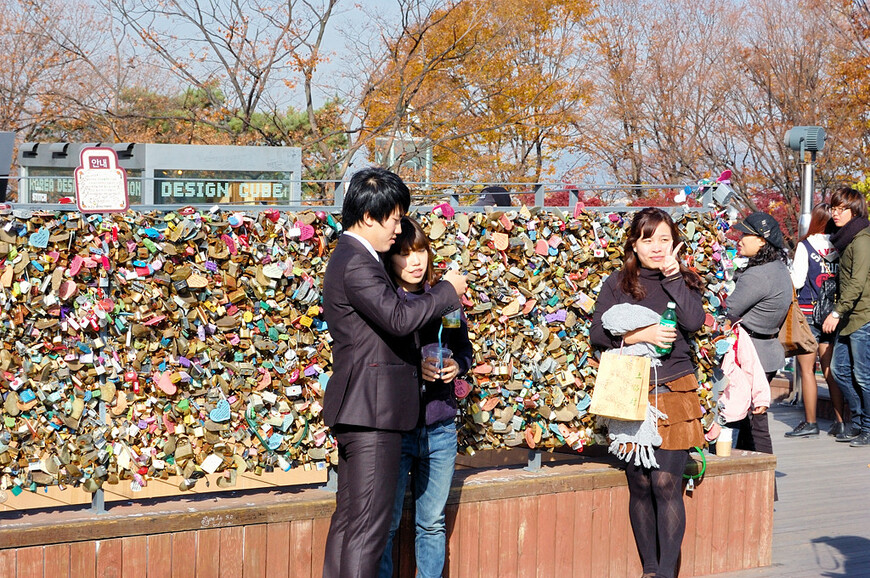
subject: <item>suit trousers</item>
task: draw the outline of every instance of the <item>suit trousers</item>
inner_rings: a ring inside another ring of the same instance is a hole
[[[387,541],[398,479],[401,453],[402,432],[352,427],[338,425],[332,429],[338,444],[339,457],[336,509],[332,517],[326,543],[323,578],[370,578],[377,575],[379,562]]]

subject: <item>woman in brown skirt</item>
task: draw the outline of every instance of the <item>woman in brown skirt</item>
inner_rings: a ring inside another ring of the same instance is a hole
[[[597,302],[590,335],[592,345],[604,349],[617,349],[623,344],[649,343],[669,352],[658,358],[660,364],[652,370],[650,400],[668,418],[658,421],[658,430],[663,442],[653,451],[658,468],[627,463],[626,472],[630,496],[630,518],[645,577],[671,578],[675,575],[685,528],[685,509],[683,501],[683,475],[688,459],[688,450],[704,443],[698,387],[690,354],[690,334],[701,329],[705,317],[702,302],[700,277],[678,262],[682,245],[677,228],[669,215],[660,209],[648,208],[635,214],[624,249],[624,267],[604,282]],[[676,305],[677,327],[671,328],[657,323],[636,329],[619,336],[611,334],[603,326],[601,316],[616,304],[636,304],[662,314],[671,302]]]

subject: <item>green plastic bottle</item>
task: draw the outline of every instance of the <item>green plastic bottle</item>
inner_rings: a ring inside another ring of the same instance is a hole
[[[665,311],[662,315],[660,321],[661,326],[676,328],[677,322],[677,318],[675,309],[676,305],[674,302],[669,302]],[[672,349],[672,345],[670,345],[666,348],[656,346],[656,351],[661,355],[665,355],[670,353]]]

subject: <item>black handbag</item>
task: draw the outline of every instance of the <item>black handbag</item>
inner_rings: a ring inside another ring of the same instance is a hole
[[[813,310],[811,316],[811,322],[816,326],[821,327],[827,317],[833,310],[836,299],[837,284],[835,277],[830,277],[821,283],[817,297],[813,304]]]

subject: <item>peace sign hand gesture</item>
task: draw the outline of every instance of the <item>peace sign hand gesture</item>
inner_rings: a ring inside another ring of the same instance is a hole
[[[678,259],[678,254],[684,243],[680,242],[673,250],[672,252],[663,259],[661,266],[661,270],[665,277],[669,277],[676,274],[680,271],[680,263]]]

